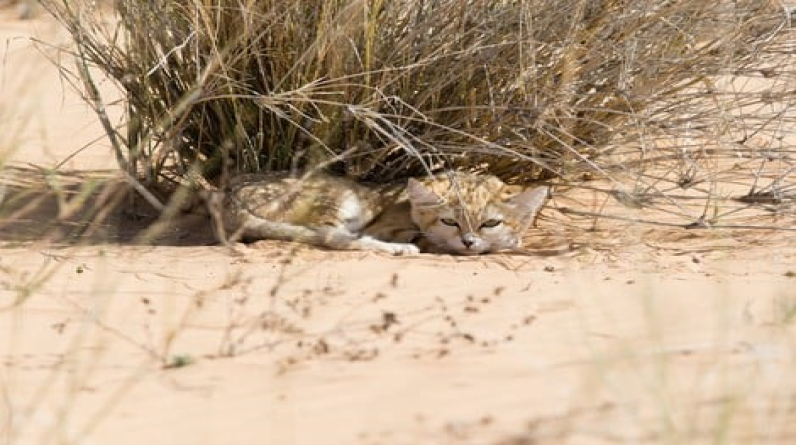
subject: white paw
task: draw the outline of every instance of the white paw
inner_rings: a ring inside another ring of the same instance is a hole
[[[400,255],[404,256],[411,255],[415,255],[420,253],[419,247],[413,244],[407,243],[394,243],[382,241],[368,236],[363,236],[357,240],[357,247],[363,250],[374,250],[389,253],[393,255]]]
[[[393,243],[389,243],[390,248],[389,252],[395,255],[408,256],[412,255],[416,255],[420,253],[419,247],[413,244]]]

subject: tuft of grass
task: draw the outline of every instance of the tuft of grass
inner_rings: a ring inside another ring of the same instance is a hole
[[[122,0],[99,6],[62,0],[44,0],[44,5],[72,33],[77,68],[64,74],[83,90],[103,124],[128,182],[159,210],[169,209],[158,202],[159,190],[210,183],[223,185],[228,177],[243,172],[322,168],[365,181],[394,181],[447,168],[492,173],[509,182],[520,183],[556,178],[559,183],[580,184],[582,180],[607,179],[607,185],[587,186],[634,208],[663,210],[651,219],[688,227],[756,226],[739,222],[749,214],[779,216],[796,198],[791,153],[794,149],[793,32],[790,12],[770,2],[650,2],[638,0],[437,0],[256,1],[252,0]],[[112,123],[96,84],[108,76],[123,93],[124,119]]]
[[[504,1],[467,0],[423,1],[338,0],[329,2],[228,0],[116,1],[111,11],[61,0],[45,0],[45,4],[74,36],[79,64],[96,67],[116,81],[125,94],[126,117],[121,126],[106,126],[122,168],[146,178],[147,183],[188,177],[194,172],[209,179],[240,171],[282,170],[323,164],[360,178],[392,180],[446,167],[489,171],[509,180],[525,181],[552,176],[568,176],[591,165],[618,144],[655,130],[696,129],[709,118],[705,89],[720,74],[749,68],[767,48],[782,21],[782,12],[756,0],[729,3],[689,2],[654,3],[628,0]],[[76,71],[100,114],[104,113],[89,69]]]

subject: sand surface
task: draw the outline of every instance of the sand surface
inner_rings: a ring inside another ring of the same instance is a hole
[[[106,239],[72,243],[14,242],[63,215],[68,204],[46,201],[0,230],[0,444],[342,444],[488,444],[493,445],[678,443],[796,444],[796,244],[792,231],[700,231],[605,223],[596,233],[562,230],[553,202],[527,240],[532,254],[465,258],[431,255],[403,259],[358,252],[327,252],[287,243],[261,242],[240,253],[207,243],[202,218],[174,227],[161,242],[151,246],[112,242],[124,239],[123,216],[109,219]],[[113,156],[92,113],[49,61],[69,39],[49,20],[20,21],[5,9],[0,14],[2,65],[0,76],[0,129],[0,161],[6,165],[5,184],[45,183],[48,169],[89,174],[114,168]],[[30,35],[49,43],[34,46]]]

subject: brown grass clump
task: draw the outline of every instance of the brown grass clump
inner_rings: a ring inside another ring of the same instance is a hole
[[[80,68],[76,73],[105,123],[121,167],[150,187],[166,183],[188,183],[197,175],[214,182],[241,171],[280,170],[320,166],[365,180],[390,181],[448,167],[491,172],[509,181],[522,182],[548,178],[580,179],[587,173],[617,180],[628,172],[635,180],[634,203],[700,182],[720,180],[715,165],[703,161],[720,152],[735,157],[739,149],[725,145],[780,134],[794,120],[792,91],[781,89],[794,74],[789,61],[790,12],[768,2],[649,2],[628,0],[426,1],[338,0],[334,1],[176,0],[116,0],[111,11],[73,6],[68,0],[45,0],[46,5],[73,35]],[[117,83],[124,94],[125,118],[118,126],[107,120],[91,69],[95,66]],[[764,79],[763,89],[744,90],[737,85],[747,79]],[[760,161],[759,149],[742,150],[743,154]],[[774,147],[778,152],[792,150],[792,141]]]

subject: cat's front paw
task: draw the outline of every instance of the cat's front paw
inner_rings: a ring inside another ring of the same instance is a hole
[[[357,242],[350,247],[353,247],[362,250],[371,250],[385,252],[394,255],[398,255],[405,256],[420,254],[420,248],[414,244],[408,243],[397,243],[382,241],[368,236],[364,236],[355,241]]]
[[[413,244],[395,243],[389,243],[389,252],[394,255],[407,256],[416,255],[420,253],[419,247]]]

